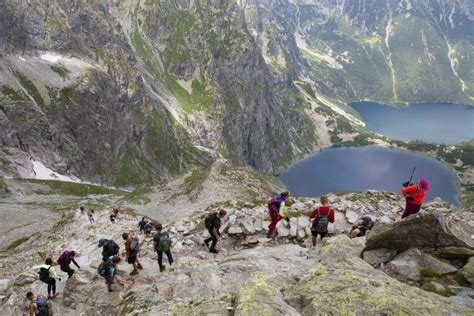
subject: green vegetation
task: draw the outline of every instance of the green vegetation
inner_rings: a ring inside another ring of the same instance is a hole
[[[0,91],[11,100],[17,102],[25,101],[26,100],[25,97],[22,92],[19,92],[8,86],[7,85],[3,85]]]
[[[8,187],[8,186],[3,177],[1,177],[0,180],[0,194],[7,194],[11,192]]]
[[[68,79],[71,72],[64,66],[59,64],[57,65],[50,65],[51,70],[55,72],[59,75],[64,79]]]
[[[130,141],[127,144],[126,151],[119,161],[119,174],[115,182],[117,186],[135,185],[139,185],[150,181],[151,177],[154,173],[153,167],[149,161],[140,154]]]
[[[19,72],[15,72],[15,74],[23,88],[25,88],[28,93],[35,101],[38,105],[43,106],[45,105],[44,100],[43,98],[31,80],[26,77],[26,76]]]
[[[154,191],[150,188],[148,187],[142,187],[136,189],[132,192],[128,194],[124,197],[124,200],[126,200],[134,204],[145,204],[145,205],[151,202],[151,199],[145,194],[150,193]]]
[[[78,183],[68,182],[53,180],[24,179],[18,179],[18,181],[34,183],[43,185],[48,186],[51,190],[34,190],[33,192],[37,194],[43,194],[47,195],[54,194],[61,194],[75,196],[104,195],[115,195],[120,196],[125,194],[126,192],[120,190],[107,188],[105,187],[94,185]]]
[[[206,180],[209,175],[211,168],[196,168],[192,170],[190,175],[185,178],[182,193],[183,194],[190,197],[190,200],[194,200],[197,196],[202,190],[204,181]]]
[[[41,236],[41,234],[40,233],[36,233],[30,236],[25,236],[18,239],[14,241],[7,246],[6,251],[13,250],[15,249],[26,242],[32,238],[36,236]]]

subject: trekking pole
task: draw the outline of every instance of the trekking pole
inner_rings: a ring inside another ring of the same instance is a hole
[[[416,167],[415,165],[412,172],[409,182],[410,184],[411,182],[413,177]]]

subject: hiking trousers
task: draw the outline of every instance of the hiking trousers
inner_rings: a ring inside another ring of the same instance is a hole
[[[157,252],[158,254],[158,263],[161,270],[163,267],[163,262],[162,264],[163,258],[163,251],[158,250]],[[171,266],[173,262],[173,258],[170,250],[166,251],[165,252],[165,253],[168,259],[169,265]]]
[[[53,295],[56,293],[56,281],[55,279],[50,277],[46,283],[47,285],[48,283],[47,293],[48,291],[48,296],[51,296],[51,291]]]
[[[407,199],[406,202],[406,207],[404,212],[401,217],[402,219],[411,215],[415,214],[419,212],[421,208],[421,205],[412,203],[412,202]]]
[[[275,229],[277,224],[283,217],[280,216],[279,213],[275,212],[269,212],[269,214],[271,218],[271,222],[269,226],[268,227],[268,235],[272,235]]]
[[[209,249],[210,251],[214,251],[218,241],[214,236],[212,230],[213,229],[208,229],[208,231],[210,235],[210,237],[204,240],[206,241],[203,241],[207,244],[208,243],[211,241],[212,241],[211,245]]]
[[[61,271],[66,272],[68,274],[68,278],[69,278],[74,274],[75,270],[73,269],[68,265],[64,266],[62,266],[60,267]]]

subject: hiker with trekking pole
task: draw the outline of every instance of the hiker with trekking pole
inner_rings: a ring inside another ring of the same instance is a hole
[[[404,188],[401,191],[403,195],[406,199],[406,206],[404,212],[401,217],[402,219],[419,212],[425,196],[429,189],[429,183],[426,179],[422,178],[417,182],[413,184],[411,182],[413,178],[416,167],[414,167],[410,178],[407,182],[403,183]]]

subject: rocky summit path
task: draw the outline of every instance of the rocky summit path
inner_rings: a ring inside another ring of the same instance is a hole
[[[264,238],[267,217],[264,204],[257,205],[236,201],[210,206],[207,213],[222,207],[228,210],[228,216],[223,222],[224,239],[219,244],[220,253],[216,255],[208,253],[202,242],[207,233],[203,227],[203,213],[169,223],[164,223],[172,238],[175,263],[169,268],[165,257],[166,272],[160,273],[150,237],[139,236],[141,241],[140,260],[145,268],[137,275],[130,277],[131,266],[123,260],[119,266],[119,275],[135,280],[133,286],[125,287],[115,283],[113,293],[108,293],[104,280],[96,273],[102,250],[96,246],[100,238],[112,238],[124,249],[121,234],[125,232],[137,232],[140,216],[135,214],[121,214],[121,220],[114,224],[110,223],[108,210],[98,210],[95,224],[89,224],[85,215],[78,213],[48,236],[33,239],[5,253],[0,262],[0,315],[23,315],[26,311],[25,293],[29,290],[46,295],[46,286],[30,268],[49,256],[56,259],[64,249],[75,250],[78,254],[77,261],[81,267],[71,279],[59,282],[59,296],[51,302],[51,309],[58,315],[312,315],[320,314],[349,315],[367,314],[378,315],[394,313],[420,315],[468,315],[474,312],[474,278],[472,273],[474,248],[472,214],[437,201],[426,206],[420,215],[399,222],[397,213],[402,200],[394,194],[374,191],[360,194],[330,195],[331,203],[338,208],[336,227],[331,226],[331,236],[314,248],[308,248],[307,222],[303,220],[314,204],[313,199],[300,199],[288,210],[290,222],[281,221],[278,227],[279,237],[273,240]],[[378,220],[369,238],[350,239],[346,234],[355,218],[368,213]],[[424,242],[413,243],[410,238],[416,234],[416,240]]]

